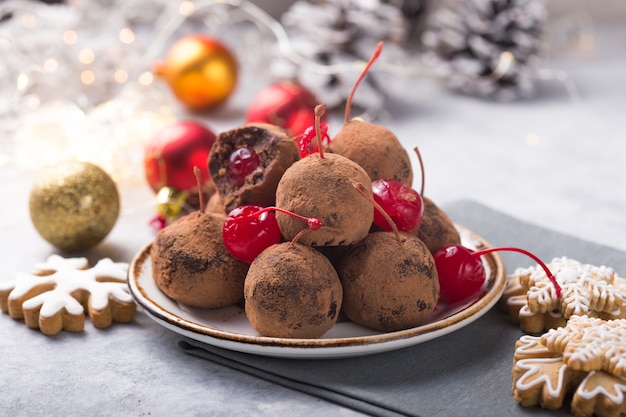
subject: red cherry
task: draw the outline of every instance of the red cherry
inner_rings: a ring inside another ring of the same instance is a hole
[[[561,297],[561,289],[556,279],[547,266],[535,255],[523,249],[512,247],[496,247],[473,251],[460,245],[446,245],[433,254],[439,278],[440,286],[440,298],[448,304],[452,304],[469,299],[479,293],[485,281],[485,270],[479,256],[498,251],[511,251],[523,254],[530,257],[540,265],[554,286],[557,297]]]
[[[422,219],[424,208],[423,201],[421,195],[410,187],[393,179],[377,179],[372,182],[372,189],[374,199],[391,218],[399,230],[405,232],[410,232],[417,229]],[[386,231],[391,231],[391,225],[379,211],[375,209],[374,218],[374,224]]]
[[[460,301],[468,299],[478,293],[484,284],[485,278],[485,270],[481,261],[475,257],[469,249],[459,245],[448,245],[443,247],[434,253],[434,259],[439,278],[440,288],[440,299],[449,304],[454,304]]]
[[[257,154],[253,151],[246,147],[242,147],[235,150],[230,156],[227,168],[228,172],[227,174],[229,183],[237,187],[241,187],[245,182],[246,177],[258,168],[260,164],[260,160]]]
[[[302,234],[310,230],[318,230],[322,225],[320,220],[316,218],[309,218],[275,207],[263,207],[252,205],[244,205],[233,209],[226,218],[222,232],[222,236],[225,246],[234,257],[245,262],[251,263],[261,252],[274,244],[280,243],[282,236],[274,212],[277,211],[300,219],[307,223],[307,227],[291,241],[296,242]]]
[[[314,145],[313,141],[317,136],[317,131],[315,125],[312,125],[307,128],[302,136],[298,140],[298,145],[301,157],[303,158],[309,155],[319,152],[319,147],[317,144],[317,140]],[[330,138],[328,134],[328,124],[324,123],[320,125],[320,134],[321,138],[322,146],[327,146],[330,142]]]
[[[281,242],[281,233],[274,212],[263,212],[257,216],[257,213],[263,209],[263,207],[251,205],[240,206],[232,210],[227,217],[223,227],[222,235],[225,246],[234,257],[245,262],[251,263],[260,253],[268,247]]]

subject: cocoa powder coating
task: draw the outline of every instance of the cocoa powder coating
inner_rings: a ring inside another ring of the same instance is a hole
[[[423,241],[432,253],[436,252],[437,250],[446,245],[453,244],[461,244],[460,236],[452,221],[446,213],[442,210],[431,200],[423,196],[424,207],[424,211],[421,223],[417,229],[411,233]]]
[[[306,232],[298,242],[310,246],[346,245],[358,242],[367,236],[373,221],[374,210],[372,204],[354,188],[356,184],[361,184],[371,197],[372,193],[371,180],[365,171],[356,163],[338,154],[325,154],[323,159],[317,153],[301,159],[286,170],[278,185],[276,193],[276,206],[306,217],[319,218],[323,226],[318,230]],[[278,212],[276,218],[285,240],[291,240],[301,231],[307,227],[306,222]]]
[[[206,213],[194,212],[179,219],[159,232],[155,238],[150,250],[153,277],[158,288],[169,297],[183,304],[203,308],[219,308],[239,303],[243,298],[243,284],[248,267],[246,263],[236,260],[228,251],[223,243],[222,236],[223,216]]]
[[[336,323],[341,307],[342,299],[342,287],[336,271],[324,256],[311,247],[288,242],[271,246],[260,254],[251,264],[244,284],[245,312],[253,328],[263,336],[289,338],[319,338]]]
[[[378,179],[393,179],[410,186],[412,185],[413,175],[411,163],[407,152],[398,139],[390,130],[376,124],[356,120],[347,123],[330,142],[327,151],[345,156],[360,165],[368,174],[372,181]]]
[[[433,257],[427,247],[414,236],[403,233],[399,242],[393,232],[373,232],[348,252],[336,267],[344,289],[343,311],[350,320],[369,328],[385,332],[403,330],[421,325],[432,313],[439,299],[439,281]]]
[[[227,215],[223,200],[220,194],[216,192],[209,198],[206,204],[205,211],[207,213],[211,213],[226,217]]]
[[[262,123],[250,123],[237,128],[219,134],[213,146],[209,157],[208,168],[216,188],[222,198],[225,209],[228,213],[238,206],[250,204],[262,206],[274,206],[276,188],[279,181],[286,169],[300,158],[298,147],[286,130],[274,125]],[[228,174],[228,164],[231,154],[240,147],[245,147],[256,153],[260,162],[260,166],[247,176],[243,185],[239,187],[229,181]]]

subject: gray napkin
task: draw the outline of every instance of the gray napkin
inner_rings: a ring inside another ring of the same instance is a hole
[[[497,306],[484,316],[468,326],[450,334],[425,343],[395,351],[347,359],[307,360],[271,358],[229,351],[190,340],[181,341],[180,345],[185,352],[354,409],[371,415],[384,416],[406,415],[427,417],[446,416],[516,416],[539,415],[561,416],[569,414],[567,408],[554,411],[520,407],[513,399],[511,388],[511,373],[514,344],[522,333],[518,326],[511,324]],[[587,242],[523,222],[472,201],[459,201],[443,207],[453,220],[477,232],[493,246],[516,246],[529,250],[548,263],[553,257],[566,256],[587,263],[611,266],[623,277],[626,272],[626,253]],[[522,255],[503,253],[502,257],[509,271],[517,267],[532,265],[532,261]]]

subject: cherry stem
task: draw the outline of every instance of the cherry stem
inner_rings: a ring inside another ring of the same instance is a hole
[[[250,215],[250,217],[257,217],[264,213],[271,211],[279,212],[293,217],[306,222],[309,230],[319,230],[322,226],[320,219],[316,218],[311,218],[299,215],[290,211],[281,208],[275,207],[265,207]]]
[[[324,159],[324,155],[322,142],[321,131],[321,118],[326,110],[326,104],[320,104],[315,107],[314,111],[315,119],[315,129],[320,159]]]
[[[420,194],[423,198],[424,194],[425,182],[425,171],[423,162],[420,151],[419,150],[417,146],[413,148],[417,156],[419,162],[421,174],[421,187]]]
[[[350,120],[350,116],[352,100],[358,86],[380,54],[383,46],[383,42],[381,40],[377,45],[375,50],[353,86],[347,99],[345,113],[345,118],[344,120],[347,124]]]
[[[295,245],[303,235],[307,233],[313,229],[308,228],[304,228],[306,229],[303,229],[294,236],[290,243],[290,247],[294,247]]]
[[[399,233],[397,226],[391,217],[387,213],[381,205],[375,201],[375,199],[369,194],[367,190],[362,184],[358,183],[359,184],[353,184],[354,188],[365,198],[370,202],[379,213],[383,216],[390,226],[395,235],[396,239],[399,241],[401,241]]]
[[[538,264],[544,271],[554,286],[557,298],[561,298],[561,288],[557,281],[555,277],[544,262],[532,253],[520,248],[512,247],[496,247],[492,248],[488,248],[479,250],[471,253],[474,257],[479,257],[482,255],[498,251],[508,251],[517,252],[528,256],[538,263]]]
[[[198,189],[198,193],[200,208],[200,212],[202,212],[203,213],[205,209],[204,204],[204,196],[202,191],[201,180],[201,173],[200,169],[196,166],[194,166],[193,171],[195,176]]]

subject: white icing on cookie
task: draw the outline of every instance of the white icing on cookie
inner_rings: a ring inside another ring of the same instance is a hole
[[[526,268],[519,268],[507,279],[512,280],[519,280],[520,285],[526,290],[528,307],[532,313],[546,313],[556,310],[560,311],[566,319],[573,315],[597,315],[597,313],[604,313],[618,316],[626,314],[625,286],[617,276],[612,268],[586,264],[564,257],[553,259],[547,266],[554,275],[562,290],[561,298],[557,298],[555,289],[543,269],[537,266]]]
[[[609,400],[614,404],[618,405],[624,403],[624,392],[626,392],[626,379],[607,374],[600,372],[593,371],[588,374],[576,390],[576,395],[586,400],[590,400],[598,396],[601,396]],[[604,385],[609,385],[609,388],[608,388]]]
[[[564,362],[574,369],[590,371],[595,370],[603,370],[617,376],[626,376],[626,319],[612,320],[606,320],[585,316],[571,316],[565,327],[550,330],[542,336],[542,341],[551,351],[563,354]]]
[[[551,351],[544,345],[542,344],[541,337],[528,335],[522,335],[516,343],[516,348],[514,354],[515,361],[529,358],[554,357],[559,355]]]
[[[564,387],[565,374],[567,367],[562,361],[559,356],[554,358],[532,358],[519,360],[515,363],[516,368],[523,370],[524,372],[515,383],[515,389],[522,391],[526,391],[537,385],[541,385],[545,386],[544,392],[547,392],[550,397],[557,398],[563,393]],[[558,373],[548,372],[544,372],[547,366],[558,367]]]
[[[78,258],[64,258],[58,255],[53,255],[49,256],[45,262],[40,262],[36,264],[35,269],[35,273],[46,271],[56,271],[69,270],[86,269],[88,266],[88,262],[87,258],[82,257]]]
[[[37,271],[55,271],[51,274],[42,277],[33,274],[19,273],[15,279],[0,283],[0,290],[10,290],[9,299],[17,300],[24,296],[30,291],[42,285],[51,285],[51,289],[24,301],[21,307],[26,310],[40,309],[40,317],[52,317],[65,308],[69,314],[78,315],[84,312],[83,306],[72,294],[78,292],[89,292],[89,301],[92,308],[98,311],[106,309],[110,296],[121,302],[128,303],[132,301],[126,281],[128,263],[115,263],[109,259],[102,259],[92,268],[84,269],[87,265],[85,258],[63,258],[57,255],[52,255],[45,262],[37,264]]]

